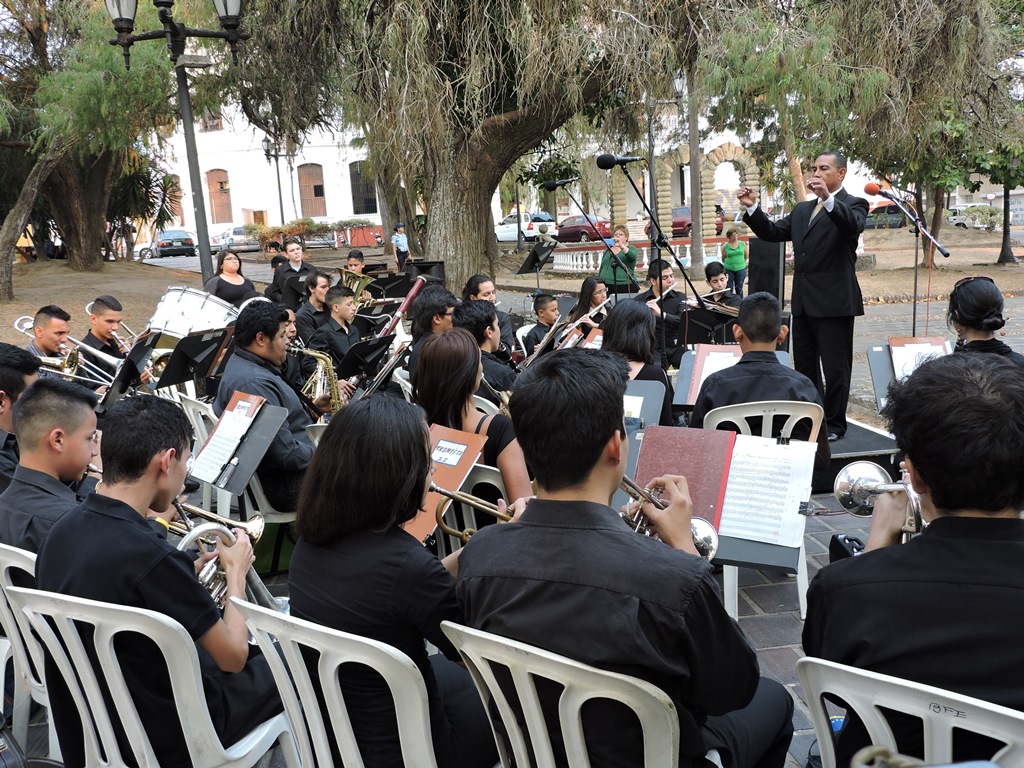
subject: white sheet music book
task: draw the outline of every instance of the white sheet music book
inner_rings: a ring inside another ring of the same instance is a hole
[[[800,504],[810,497],[816,443],[795,440],[785,446],[770,438],[737,434],[725,493],[719,530],[720,535],[790,547],[800,546],[804,530],[804,519],[799,513]]]

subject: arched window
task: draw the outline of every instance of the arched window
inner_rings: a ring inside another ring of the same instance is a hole
[[[222,169],[214,169],[207,172],[207,183],[210,206],[209,216],[210,222],[215,224],[232,222],[232,207],[229,182],[227,171]]]
[[[321,165],[311,163],[298,166],[297,170],[300,192],[301,209],[303,217],[322,217],[327,215],[323,175],[323,169]]]
[[[378,208],[375,182],[372,174],[368,172],[367,164],[362,161],[349,164],[353,205],[353,212],[355,216],[374,214],[378,213]]]

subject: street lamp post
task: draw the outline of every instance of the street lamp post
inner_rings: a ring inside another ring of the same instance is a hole
[[[184,55],[187,38],[214,38],[228,41],[235,63],[237,63],[237,44],[250,36],[239,30],[241,0],[212,0],[223,30],[193,29],[173,20],[173,0],[152,0],[164,29],[134,34],[134,22],[137,9],[137,0],[104,0],[118,37],[109,43],[123,47],[126,70],[130,68],[130,48],[136,41],[165,39],[175,70],[179,103],[179,110],[183,126],[202,274],[204,282],[214,277],[206,214],[196,148],[193,117],[186,66],[208,66],[209,63]]]
[[[285,218],[283,204],[283,198],[279,162],[281,156],[276,143],[266,135],[262,141],[262,145],[268,165],[272,157],[275,162],[280,211],[281,225],[285,225]]]

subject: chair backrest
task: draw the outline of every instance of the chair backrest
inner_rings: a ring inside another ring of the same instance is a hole
[[[525,324],[515,331],[516,338],[519,348],[523,355],[526,355],[525,338],[537,323],[531,323],[529,324]]]
[[[751,428],[747,418],[761,418],[761,437],[772,437],[774,419],[778,416],[788,417],[781,430],[781,437],[789,438],[796,424],[803,419],[811,419],[811,428],[808,441],[815,442],[824,416],[823,410],[819,404],[793,401],[759,401],[748,403],[740,403],[718,407],[708,412],[704,418],[703,425],[705,429],[716,429],[721,423],[731,423],[736,425],[742,434],[751,435]]]
[[[426,688],[419,670],[409,657],[387,644],[343,632],[231,598],[244,617],[250,631],[262,649],[274,675],[299,752],[301,765],[332,766],[331,748],[316,691],[320,687],[331,719],[330,725],[344,765],[356,768],[364,765],[338,678],[338,666],[347,663],[362,663],[378,672],[392,691],[403,758],[407,768],[436,768],[430,725]],[[319,685],[314,684],[303,656],[303,648],[317,651]]]
[[[33,691],[45,695],[46,688],[42,675],[44,657],[42,647],[36,637],[29,631],[29,627],[21,612],[12,609],[7,597],[8,590],[15,585],[11,574],[16,571],[30,578],[34,584],[36,554],[8,545],[0,544],[0,618],[0,624],[10,642],[15,661],[15,674],[22,675]]]
[[[194,431],[197,445],[200,448],[205,443],[217,420],[210,404],[199,401],[184,395],[179,395],[178,401],[185,413]]]
[[[924,759],[926,765],[946,765],[953,762],[952,747],[954,730],[977,733],[1003,741],[1007,745],[990,758],[992,762],[1005,767],[1024,765],[1024,712],[1015,710],[931,686],[859,669],[817,658],[804,657],[798,661],[796,667],[818,738],[824,768],[836,768],[836,757],[831,725],[823,696],[830,695],[847,703],[863,722],[872,744],[896,750],[897,746],[881,707],[917,717],[923,721]]]
[[[159,649],[167,667],[178,713],[167,713],[179,719],[193,762],[198,766],[222,765],[230,760],[214,730],[203,691],[197,654],[193,640],[182,626],[164,614],[42,591],[12,587],[4,590],[14,609],[24,614],[52,657],[74,701],[82,722],[86,759],[89,765],[119,766],[130,764],[121,753],[113,723],[115,717],[125,731],[137,764],[154,766],[159,764],[129,691],[114,649],[115,638],[124,631],[148,636]],[[83,629],[92,634],[98,666],[92,664],[81,635]],[[97,672],[102,674],[114,705],[115,712],[107,711]]]
[[[493,705],[497,710],[510,743],[506,744],[500,732],[492,726],[504,767],[513,764],[508,755],[508,745],[512,749],[515,765],[551,766],[555,764],[553,749],[536,688],[536,678],[553,680],[563,687],[558,704],[560,726],[569,766],[589,766],[581,718],[581,707],[590,699],[609,699],[623,703],[635,711],[643,728],[645,768],[675,768],[679,761],[679,724],[677,710],[671,699],[657,687],[643,680],[598,669],[527,644],[449,622],[443,621],[442,629],[459,651],[470,672],[490,717]],[[523,731],[511,705],[495,676],[492,663],[508,669],[526,721],[527,735]],[[531,742],[535,760],[531,761],[526,738]]]
[[[404,368],[396,368],[393,375],[392,380],[398,384],[407,402],[413,403],[413,391],[409,376],[408,370]]]
[[[305,429],[307,435],[312,443],[316,446],[318,445],[328,425],[325,423],[314,423],[306,426]]]
[[[474,395],[474,407],[483,413],[491,416],[500,414],[500,408],[489,400],[478,395]]]

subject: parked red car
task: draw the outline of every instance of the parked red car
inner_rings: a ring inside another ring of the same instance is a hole
[[[689,235],[692,224],[692,218],[690,206],[679,206],[672,209],[672,237],[685,237]],[[716,213],[715,218],[715,235],[721,235],[724,227],[725,215],[724,209],[720,206],[716,204],[715,209]],[[645,234],[649,239],[652,225],[648,222],[645,229]]]
[[[556,239],[561,242],[585,242],[597,240],[599,235],[594,232],[595,227],[601,238],[611,238],[611,225],[608,219],[600,218],[592,215],[588,217],[581,215],[566,217],[559,225]],[[590,223],[586,222],[589,217]]]

